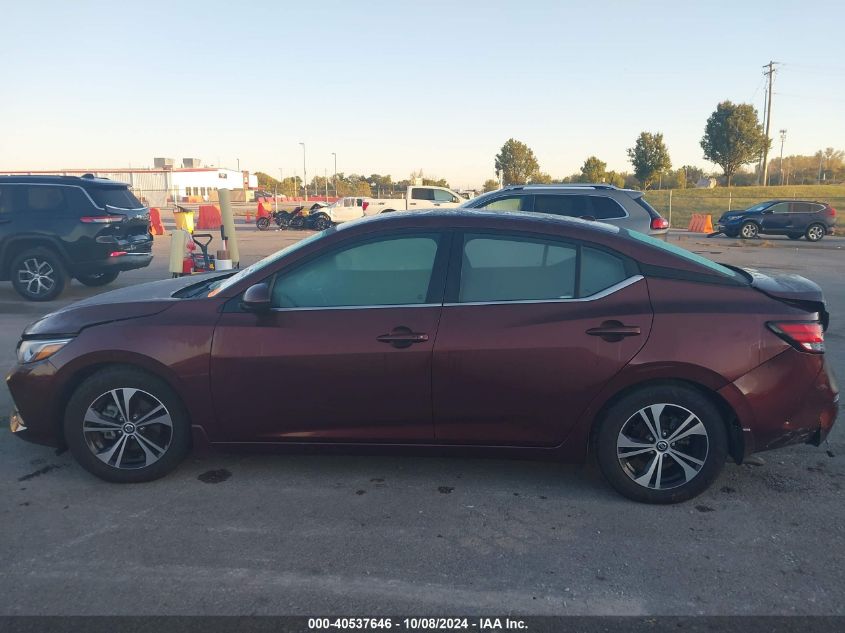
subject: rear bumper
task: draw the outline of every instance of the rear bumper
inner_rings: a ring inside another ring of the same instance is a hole
[[[824,355],[804,353],[789,349],[718,391],[736,412],[744,443],[744,455],[799,443],[819,444],[828,436],[838,415],[839,393],[837,383]]]
[[[84,263],[77,264],[74,268],[75,274],[91,274],[112,271],[124,271],[146,267],[151,263],[153,256],[151,253],[126,253],[124,254]]]

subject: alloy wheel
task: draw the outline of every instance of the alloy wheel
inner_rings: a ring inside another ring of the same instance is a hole
[[[90,451],[102,462],[116,469],[132,469],[145,468],[156,462],[167,452],[173,438],[173,423],[170,413],[160,400],[148,392],[132,388],[117,388],[104,393],[95,399],[87,409],[82,428],[85,442]]]
[[[807,238],[812,241],[817,241],[823,238],[824,232],[823,228],[819,225],[814,225],[809,227],[807,231]]]
[[[620,430],[617,439],[617,457],[622,469],[629,478],[639,485],[649,489],[665,490],[682,486],[697,476],[706,462],[709,449],[709,438],[705,426],[695,414],[680,405],[668,403],[659,403],[643,407],[628,419]]]
[[[20,284],[25,287],[27,292],[33,296],[38,296],[45,295],[52,291],[56,284],[56,273],[54,268],[48,261],[36,257],[32,257],[22,261],[22,267],[17,270],[17,277]]]
[[[757,237],[758,231],[757,227],[753,222],[748,222],[741,227],[741,235],[743,238],[750,239]]]

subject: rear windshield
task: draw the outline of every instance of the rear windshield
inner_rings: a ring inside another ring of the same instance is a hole
[[[653,247],[699,265],[706,268],[711,272],[723,277],[729,278],[744,285],[748,285],[749,281],[747,277],[737,270],[732,269],[717,263],[709,259],[694,253],[688,250],[665,241],[657,239],[636,231],[626,231],[629,238],[646,243]]]
[[[86,189],[97,205],[102,208],[109,207],[121,209],[138,209],[144,206],[127,188],[119,187],[90,187]]]
[[[650,217],[655,218],[660,217],[660,215],[646,200],[644,196],[641,196],[633,198],[635,202],[643,208],[649,213]]]

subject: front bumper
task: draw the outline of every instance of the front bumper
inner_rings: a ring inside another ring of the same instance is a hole
[[[837,418],[839,406],[839,392],[835,377],[823,354],[810,354],[789,349],[756,368],[733,383],[721,389],[718,393],[733,407],[742,430],[745,455],[800,443],[820,444],[829,434]]]
[[[57,380],[56,369],[47,359],[36,363],[26,365],[16,364],[6,377],[7,386],[12,396],[14,408],[9,421],[11,431],[21,439],[35,443],[55,447],[63,447],[63,438],[61,432],[61,413],[54,404],[60,401],[61,387]]]

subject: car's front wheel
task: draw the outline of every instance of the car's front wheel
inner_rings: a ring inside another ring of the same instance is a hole
[[[715,480],[725,463],[728,452],[727,435],[724,421],[718,410],[704,394],[684,384],[667,384],[648,386],[628,394],[611,406],[603,417],[597,436],[597,457],[602,471],[609,483],[621,494],[636,501],[664,504],[684,501],[701,493]]]
[[[90,287],[99,287],[107,285],[111,283],[117,279],[119,272],[115,271],[109,271],[107,272],[93,273],[85,275],[79,275],[76,277],[79,282]]]
[[[815,242],[821,240],[824,236],[826,231],[824,225],[816,223],[809,226],[806,230],[805,235],[808,241]]]
[[[742,224],[739,235],[743,239],[752,239],[758,237],[759,229],[758,225],[754,222],[749,221]]]
[[[56,253],[46,248],[38,247],[23,252],[13,259],[11,266],[10,275],[13,286],[18,293],[25,298],[34,301],[50,301],[59,296],[67,283],[67,275],[62,262]]]
[[[107,481],[122,483],[133,483],[154,480],[172,471],[187,454],[190,444],[190,426],[186,412],[175,392],[160,379],[137,368],[119,366],[100,370],[88,378],[74,391],[66,408],[64,423],[65,440],[74,457],[86,470]]]

